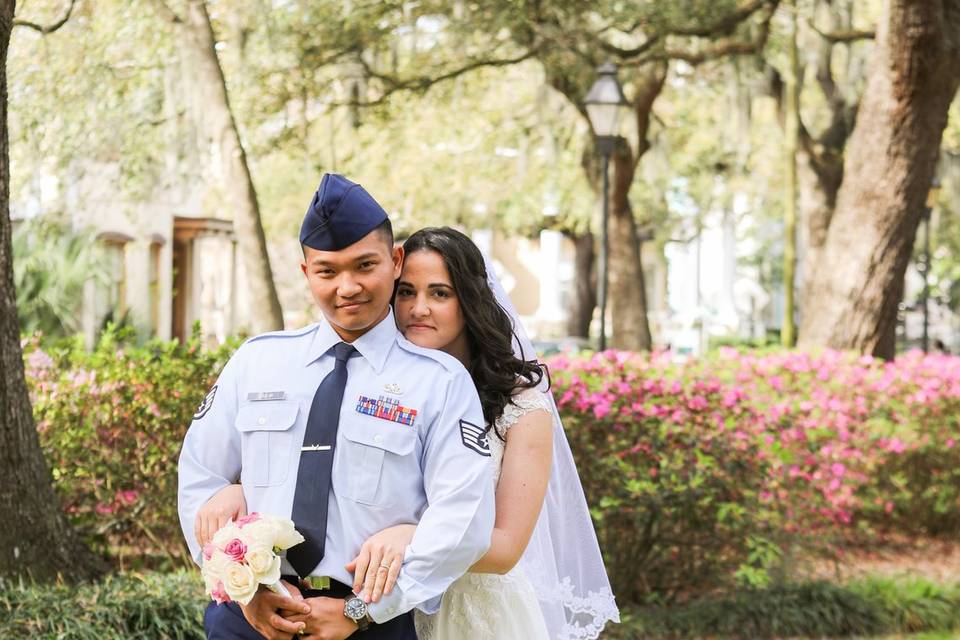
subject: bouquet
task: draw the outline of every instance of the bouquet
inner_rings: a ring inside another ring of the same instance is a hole
[[[244,605],[249,603],[261,584],[275,592],[288,597],[289,593],[280,581],[280,553],[302,542],[304,538],[295,528],[292,521],[274,516],[256,513],[251,513],[228,523],[216,532],[212,541],[204,546],[202,571],[207,593],[219,604],[233,601]]]

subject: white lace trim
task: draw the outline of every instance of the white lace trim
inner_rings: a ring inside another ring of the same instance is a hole
[[[562,604],[567,621],[554,640],[594,640],[599,636],[608,621],[620,623],[619,611],[616,605],[614,595],[610,589],[589,592],[584,596],[574,595],[574,586],[570,578],[566,577],[557,585],[552,593],[538,595],[542,601]]]
[[[504,432],[517,423],[521,417],[536,410],[542,410],[551,414],[550,403],[543,393],[534,388],[524,390],[513,397],[511,402],[506,405],[501,415],[496,420],[495,424],[500,431]]]

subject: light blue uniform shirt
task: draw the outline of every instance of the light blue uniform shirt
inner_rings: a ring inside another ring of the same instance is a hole
[[[484,425],[480,402],[471,378],[460,362],[444,352],[416,347],[398,332],[392,313],[352,344],[360,352],[348,361],[348,374],[334,455],[324,557],[313,573],[351,585],[354,577],[344,569],[371,535],[393,525],[420,523],[405,556],[394,592],[369,607],[371,618],[381,623],[416,607],[429,614],[438,610],[441,593],[485,553],[490,544],[494,518],[494,487],[485,439],[477,434],[476,425]],[[217,491],[240,480],[249,511],[291,517],[300,455],[330,455],[321,451],[301,451],[309,410],[318,385],[333,368],[335,360],[331,348],[342,340],[325,320],[300,330],[270,333],[250,339],[233,355],[197,412],[185,438],[179,461],[179,517],[192,555],[199,564],[202,552],[194,536],[196,511]],[[283,574],[295,573],[284,559]]]

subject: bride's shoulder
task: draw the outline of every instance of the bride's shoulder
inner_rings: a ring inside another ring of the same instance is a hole
[[[551,412],[550,398],[542,391],[536,388],[530,388],[518,387],[514,392],[509,403],[505,407],[503,412],[496,424],[502,429],[506,429],[517,423],[522,416],[537,411]]]

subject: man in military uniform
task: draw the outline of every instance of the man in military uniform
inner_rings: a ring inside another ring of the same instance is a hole
[[[240,481],[249,511],[290,517],[307,541],[289,550],[281,568],[295,598],[287,599],[262,588],[248,606],[210,604],[204,617],[208,639],[289,638],[294,634],[317,639],[356,637],[397,640],[415,638],[411,609],[436,612],[442,592],[484,554],[489,545],[494,519],[493,487],[487,451],[470,436],[469,425],[482,424],[482,408],[469,374],[453,356],[411,345],[397,330],[389,301],[403,260],[402,248],[393,246],[392,228],[384,209],[361,187],[338,175],[325,175],[308,209],[299,235],[305,256],[301,267],[324,319],[300,330],[269,333],[249,339],[228,362],[202,404],[186,436],[179,462],[179,515],[194,560],[200,562],[201,550],[193,534],[196,511],[220,489]],[[345,568],[371,534],[401,523],[420,523],[403,559],[394,592],[368,605],[351,592],[353,577]]]

